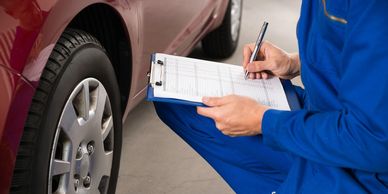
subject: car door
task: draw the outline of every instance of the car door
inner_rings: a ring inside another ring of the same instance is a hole
[[[207,20],[212,16],[212,12],[219,1],[207,0],[141,0],[138,8],[139,18],[139,26],[140,44],[143,45],[142,62],[141,66],[145,65],[147,68],[142,67],[140,71],[141,74],[146,75],[149,68],[149,62],[150,54],[156,52],[162,52],[172,54],[181,54],[194,40],[201,31]],[[147,83],[147,78],[141,81],[144,87]]]
[[[178,52],[181,50],[177,50],[183,43],[192,41],[192,36],[195,36],[198,31],[203,23],[206,16],[210,16],[211,7],[215,7],[214,2],[217,1],[205,0],[162,0],[156,1],[146,0],[142,2],[142,22],[145,51],[154,52],[162,52],[168,50],[172,55],[174,52]]]

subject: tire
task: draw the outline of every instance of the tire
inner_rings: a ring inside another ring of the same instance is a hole
[[[231,56],[237,48],[240,31],[241,22],[242,6],[242,0],[230,0],[222,23],[218,28],[211,32],[207,35],[205,37],[202,41],[202,49],[206,55],[212,58],[226,58]]]
[[[83,193],[115,193],[120,160],[122,131],[119,90],[113,67],[105,51],[97,39],[83,31],[68,29],[62,35],[51,54],[41,77],[39,85],[33,98],[18,152],[11,188],[11,193],[15,194],[72,193],[76,191]]]

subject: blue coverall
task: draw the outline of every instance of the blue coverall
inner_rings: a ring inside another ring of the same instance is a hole
[[[213,167],[237,193],[303,193],[388,193],[388,0],[303,0],[301,14],[298,24],[297,32],[301,65],[301,74],[305,89],[296,88],[303,105],[303,110],[289,111],[270,110],[265,112],[262,125],[263,134],[259,136],[233,138],[224,135],[216,129],[213,120],[197,115],[196,107],[165,103],[155,103],[156,110],[160,118],[210,163]]]

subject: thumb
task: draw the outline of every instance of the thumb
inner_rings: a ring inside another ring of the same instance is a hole
[[[253,62],[248,64],[246,70],[249,72],[259,72],[267,70],[270,70],[270,66],[268,62],[269,61],[255,61]]]
[[[213,119],[214,118],[217,113],[218,115],[217,108],[201,107],[197,107],[197,113],[203,116],[208,117]]]
[[[203,97],[202,100],[203,103],[207,106],[211,107],[216,106],[220,106],[226,103],[226,98],[224,97]]]

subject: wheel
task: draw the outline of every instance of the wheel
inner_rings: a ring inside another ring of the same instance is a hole
[[[118,86],[112,65],[107,55],[101,45],[93,36],[81,31],[68,29],[63,34],[56,45],[47,63],[32,102],[20,145],[12,182],[11,193],[35,194],[52,193],[115,193],[117,179],[119,167],[121,148],[121,134],[122,126]]]
[[[222,24],[218,28],[208,34],[202,41],[202,48],[205,54],[213,58],[226,58],[231,56],[237,48],[240,30],[242,10],[242,0],[230,0]]]

